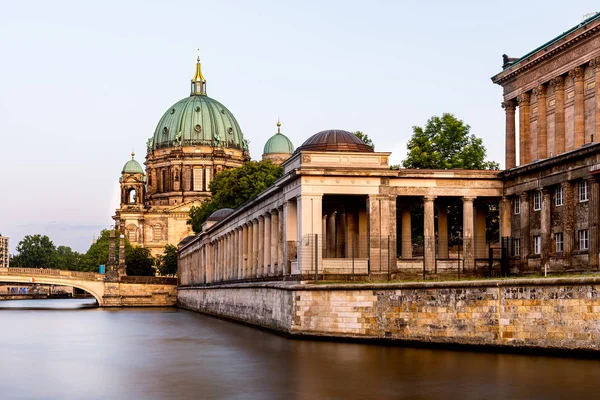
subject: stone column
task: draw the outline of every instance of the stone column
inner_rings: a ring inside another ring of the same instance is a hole
[[[259,222],[256,218],[252,222],[252,259],[251,266],[252,264],[251,275],[252,278],[256,278],[258,275],[258,269],[259,265],[258,260],[258,252],[259,246],[258,242],[259,238]]]
[[[342,208],[338,214],[336,220],[336,258],[345,258],[346,238],[346,211]]]
[[[347,213],[347,224],[346,247],[346,258],[358,258],[358,220],[357,215],[355,210],[349,210]]]
[[[520,195],[520,250],[521,266],[522,270],[526,270],[528,267],[528,257],[530,250],[530,232],[529,209],[529,192],[525,192]]]
[[[574,149],[578,149],[583,145],[585,140],[584,133],[585,128],[584,123],[584,71],[582,67],[577,67],[569,72],[569,76],[573,78],[575,91],[574,98]]]
[[[530,120],[530,93],[522,93],[517,99],[519,107],[520,127],[519,133],[520,135],[520,149],[519,153],[520,157],[520,166],[527,164],[531,161],[531,153]]]
[[[540,85],[534,89],[534,93],[536,94],[537,98],[537,159],[543,159],[547,158],[547,107],[546,88],[544,85]]]
[[[447,209],[447,205],[444,203],[438,205],[438,255],[440,259],[449,259],[448,238],[448,230]]]
[[[266,213],[264,217],[264,276],[272,276],[271,250],[271,213]]]
[[[257,266],[257,277],[263,277],[265,268],[264,257],[264,244],[265,232],[264,234],[265,223],[264,216],[258,216],[258,243]]]
[[[511,236],[511,219],[512,211],[510,199],[503,195],[499,203],[499,222],[500,238],[505,238]]]
[[[278,260],[278,249],[279,245],[278,238],[278,214],[276,210],[271,210],[271,229],[270,227],[271,234],[270,243],[271,247],[270,252],[271,269],[270,270],[272,274],[276,276],[278,271],[277,272]]]
[[[594,95],[595,99],[595,127],[592,136],[591,142],[597,142],[599,138],[600,132],[600,69],[598,68],[600,65],[600,57],[596,57],[590,62],[590,66],[594,69],[595,79]]]
[[[435,196],[425,196],[424,199],[424,263],[426,271],[435,271],[435,257],[436,253],[435,242],[434,208]]]
[[[589,265],[591,269],[596,270],[599,268],[599,258],[598,253],[600,250],[600,244],[599,229],[600,223],[599,219],[600,209],[600,178],[598,175],[594,175],[588,183],[590,188],[588,209],[589,233],[589,249],[588,253],[589,259]]]
[[[323,214],[322,219],[322,231],[321,236],[323,240],[323,250],[322,248],[324,258],[329,258],[328,253],[329,251],[327,231],[328,230],[327,226],[328,214]]]
[[[505,127],[506,131],[505,146],[506,150],[505,157],[505,168],[508,169],[512,168],[516,166],[516,144],[515,121],[515,107],[516,105],[514,100],[509,100],[502,103],[502,107],[505,109],[506,119],[506,125]]]
[[[335,258],[336,250],[336,223],[337,213],[338,212],[334,211],[329,214],[328,218],[326,232],[327,230],[327,237],[323,239],[326,244],[327,251],[326,256],[328,258]]]
[[[249,256],[248,245],[248,225],[244,224],[242,227],[242,273],[241,278],[246,279],[248,276]]]
[[[278,225],[278,240],[277,265],[278,269],[277,274],[280,275],[284,275],[287,271],[289,275],[289,272],[287,269],[287,261],[284,255],[286,251],[287,246],[286,241],[285,228],[286,230],[284,215],[283,206],[277,207]]]
[[[486,243],[486,220],[487,208],[485,204],[477,204],[475,207],[475,251],[477,259],[484,259],[488,258],[487,248]]]
[[[396,197],[388,195],[369,195],[367,204],[368,222],[368,228],[369,262],[370,272],[387,272],[388,266],[391,271],[395,270],[396,266],[395,247],[396,225]],[[388,246],[388,239],[390,242]]]
[[[322,273],[322,260],[323,256],[322,252],[323,240],[320,236],[322,232],[322,194],[302,194],[297,197],[297,202],[298,236],[302,250],[298,249],[298,263],[303,274],[314,274],[315,268],[315,257],[317,260],[317,267],[320,273]]]
[[[564,77],[559,76],[552,79],[549,83],[555,88],[555,151],[557,155],[565,152],[565,109],[564,105],[565,101],[564,88]]]
[[[474,236],[474,228],[473,203],[476,197],[462,197],[463,205],[463,252],[464,262],[463,267],[465,271],[473,271],[475,267]]]
[[[401,209],[401,232],[402,236],[401,240],[402,246],[402,251],[401,255],[403,259],[408,259],[412,258],[412,235],[411,218],[410,209],[408,205],[403,205]]]
[[[542,191],[541,218],[541,263],[540,267],[543,269],[545,265],[549,262],[549,255],[551,251],[551,245],[552,241],[551,234],[551,190],[545,187]]]

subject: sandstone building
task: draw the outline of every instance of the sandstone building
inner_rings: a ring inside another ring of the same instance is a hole
[[[0,235],[0,268],[8,268],[9,266],[9,238],[4,236]]]
[[[284,176],[254,200],[235,210],[220,210],[208,219],[201,234],[186,239],[180,246],[179,280],[182,286],[256,279],[280,279],[287,276],[306,277],[344,276],[350,274],[388,274],[423,270],[423,274],[456,268],[449,247],[448,211],[450,205],[462,209],[458,271],[475,272],[484,266],[514,273],[597,270],[599,246],[598,227],[600,194],[597,174],[600,170],[600,145],[596,142],[600,131],[600,85],[596,83],[597,68],[600,63],[600,13],[590,18],[521,58],[515,59],[504,56],[503,70],[491,80],[503,87],[506,118],[506,171],[418,170],[389,170],[388,159],[390,153],[374,152],[351,133],[338,130],[323,131],[311,136],[283,164]],[[490,204],[499,208],[501,254],[495,261],[486,238],[486,212]],[[416,204],[422,205],[423,254],[414,254],[411,207]]]

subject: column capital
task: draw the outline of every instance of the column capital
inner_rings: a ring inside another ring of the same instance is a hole
[[[520,107],[529,105],[530,101],[530,94],[527,92],[520,94],[517,98],[517,102],[519,106]]]
[[[550,80],[550,85],[554,87],[556,89],[554,90],[559,90],[564,89],[564,77],[561,75],[558,76]]]
[[[529,196],[529,193],[527,192],[523,192],[518,195],[521,199],[522,200],[527,201]]]
[[[547,195],[552,193],[552,191],[551,187],[547,186],[545,187],[544,187],[540,189],[539,190],[543,193],[541,194]]]
[[[463,202],[472,202],[478,197],[476,196],[463,196],[462,199]]]
[[[597,67],[600,66],[600,57],[596,57],[589,61],[590,68],[591,67],[596,70]]]
[[[514,113],[516,106],[516,101],[513,99],[509,100],[508,100],[501,103],[502,108],[506,110],[506,112],[513,111]]]
[[[579,67],[577,67],[570,71],[569,72],[569,76],[574,79],[576,80],[580,80],[583,79],[584,75],[584,71],[583,68]]]
[[[438,196],[431,195],[427,195],[423,197],[424,201],[429,202],[429,201],[433,202],[437,197]]]
[[[546,95],[546,87],[542,84],[533,89],[533,93],[538,97],[545,97]]]
[[[272,209],[268,212],[272,215],[278,214],[279,210],[278,212],[278,208],[273,208],[275,209]]]

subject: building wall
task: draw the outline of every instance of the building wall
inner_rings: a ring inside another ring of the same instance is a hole
[[[7,237],[0,236],[0,268],[8,268],[9,266],[9,238]]]
[[[281,284],[241,285],[199,288],[180,288],[178,292],[178,304],[187,309],[241,321],[298,336],[329,336],[341,338],[384,339],[399,341],[491,346],[525,347],[600,351],[600,278],[564,279],[550,280],[520,280],[425,283],[386,285],[301,285],[285,286]]]

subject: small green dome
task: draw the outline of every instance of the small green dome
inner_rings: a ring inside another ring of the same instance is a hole
[[[294,151],[294,147],[291,141],[284,135],[280,131],[281,122],[280,124],[279,120],[277,124],[278,128],[278,132],[269,139],[266,143],[264,147],[263,155],[274,154],[292,154]]]
[[[124,166],[122,170],[122,173],[138,174],[143,174],[145,173],[143,168],[138,162],[134,160],[134,156],[135,154],[133,152],[131,153],[132,159],[127,162]]]

